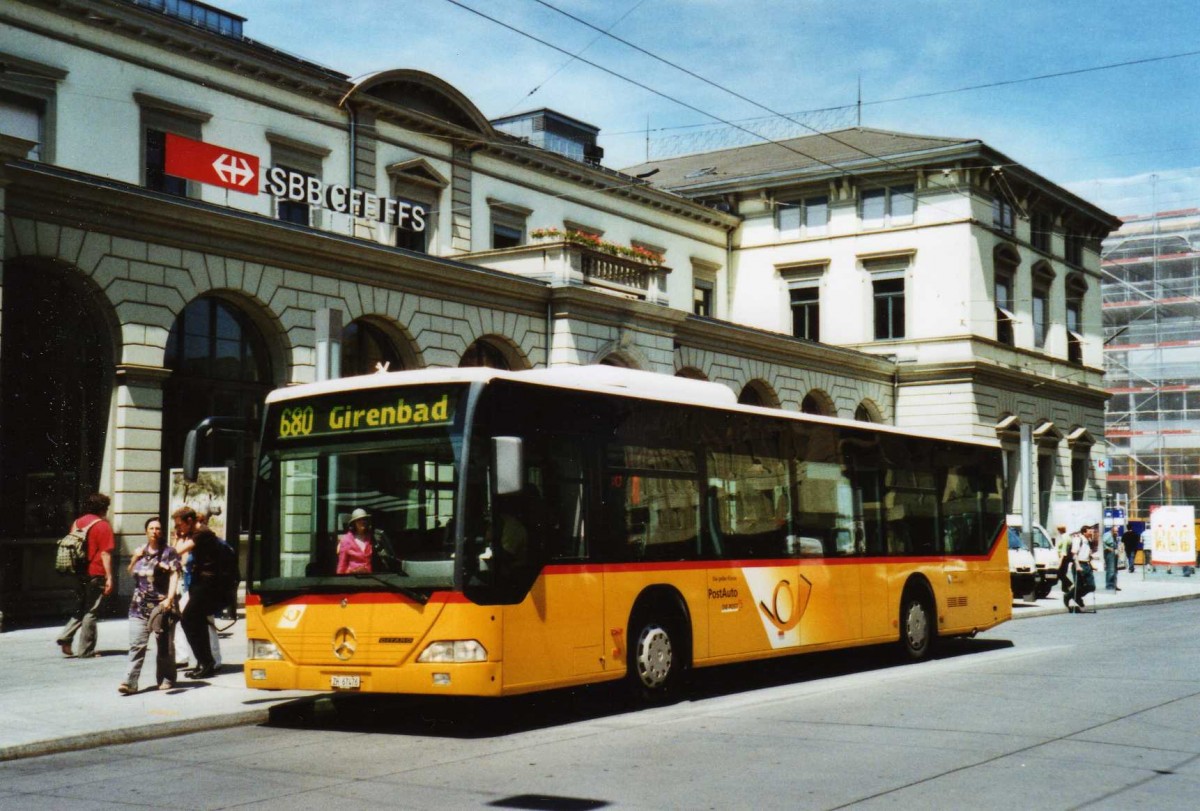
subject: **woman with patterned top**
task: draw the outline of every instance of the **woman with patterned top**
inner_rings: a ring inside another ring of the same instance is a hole
[[[175,607],[182,567],[178,553],[164,541],[161,521],[155,516],[145,522],[147,543],[135,551],[128,568],[134,579],[134,591],[129,611],[129,667],[127,675],[117,690],[124,696],[138,692],[138,681],[146,654],[149,637],[153,633],[156,645],[156,678],[159,689],[174,688],[177,675],[174,646]]]
[[[349,530],[339,539],[337,550],[338,556],[336,574],[372,573],[373,538],[370,514],[365,510],[360,508],[353,511],[348,521]]]

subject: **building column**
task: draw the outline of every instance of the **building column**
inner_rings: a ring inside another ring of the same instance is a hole
[[[112,501],[109,518],[115,532],[119,577],[119,591],[123,598],[130,595],[132,584],[124,565],[137,547],[144,543],[144,522],[153,515],[164,521],[164,532],[169,531],[167,518],[161,515],[163,399],[163,383],[171,374],[170,369],[132,364],[119,364],[116,369],[115,413],[112,423],[116,428],[111,444],[113,450]]]

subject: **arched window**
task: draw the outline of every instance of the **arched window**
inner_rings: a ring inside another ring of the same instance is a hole
[[[341,341],[341,376],[351,376],[375,373],[379,364],[387,364],[388,371],[401,371],[405,367],[395,346],[382,329],[363,319],[355,319],[343,329]]]
[[[814,390],[805,395],[801,403],[801,413],[825,416],[832,416],[834,413],[834,406],[828,395],[819,390]]]
[[[738,398],[738,404],[763,407],[767,405],[761,393],[755,386],[747,385],[743,389]]]
[[[780,401],[770,384],[760,378],[756,378],[747,382],[739,395],[738,400],[739,404],[771,408],[780,408]]]
[[[479,339],[469,346],[460,360],[459,367],[484,367],[502,370],[511,370],[511,364],[503,352],[495,345],[485,339]]]
[[[859,403],[856,408],[854,418],[856,421],[872,423],[877,421],[867,404],[865,403]]]
[[[110,410],[113,365],[111,341],[106,337],[103,321],[89,303],[80,281],[55,269],[42,266],[26,267],[19,261],[10,261],[6,269],[3,293],[3,329],[0,335],[0,391],[4,392],[3,417],[0,427],[0,535],[13,536],[61,535],[74,517],[81,498],[98,490]]]
[[[170,490],[169,469],[181,465],[186,433],[204,418],[211,416],[238,417],[253,421],[261,417],[263,400],[272,387],[273,378],[265,342],[246,314],[229,302],[216,297],[206,296],[192,301],[176,319],[166,342],[165,365],[172,373],[163,386],[163,429],[162,456],[165,500]],[[254,443],[216,434],[202,450],[202,464],[224,467],[234,464],[247,474],[251,469]],[[242,528],[248,515],[250,475],[241,475],[241,491],[229,494],[241,505],[240,515]]]

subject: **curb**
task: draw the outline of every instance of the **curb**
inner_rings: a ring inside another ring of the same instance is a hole
[[[1100,604],[1085,610],[1086,613],[1107,610],[1177,602],[1200,599],[1200,593],[1196,594],[1190,594],[1174,595],[1167,597],[1133,600],[1115,603]],[[1022,619],[1068,613],[1065,607],[1057,605],[1053,608],[1034,608],[1028,611],[1023,611],[1019,614],[1015,613],[1011,616],[1013,621]]]
[[[264,708],[176,721],[151,724],[82,734],[0,748],[0,762],[29,758],[112,745],[124,744],[241,726],[262,724],[268,721],[269,709]]]

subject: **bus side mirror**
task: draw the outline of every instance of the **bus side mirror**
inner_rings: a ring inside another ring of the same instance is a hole
[[[495,491],[496,495],[508,495],[519,493],[524,487],[523,440],[518,437],[497,436],[492,438],[492,468],[494,472]]]
[[[182,467],[182,474],[185,482],[193,483],[197,480],[199,464],[198,458],[199,431],[199,425],[188,432],[185,439]]]

